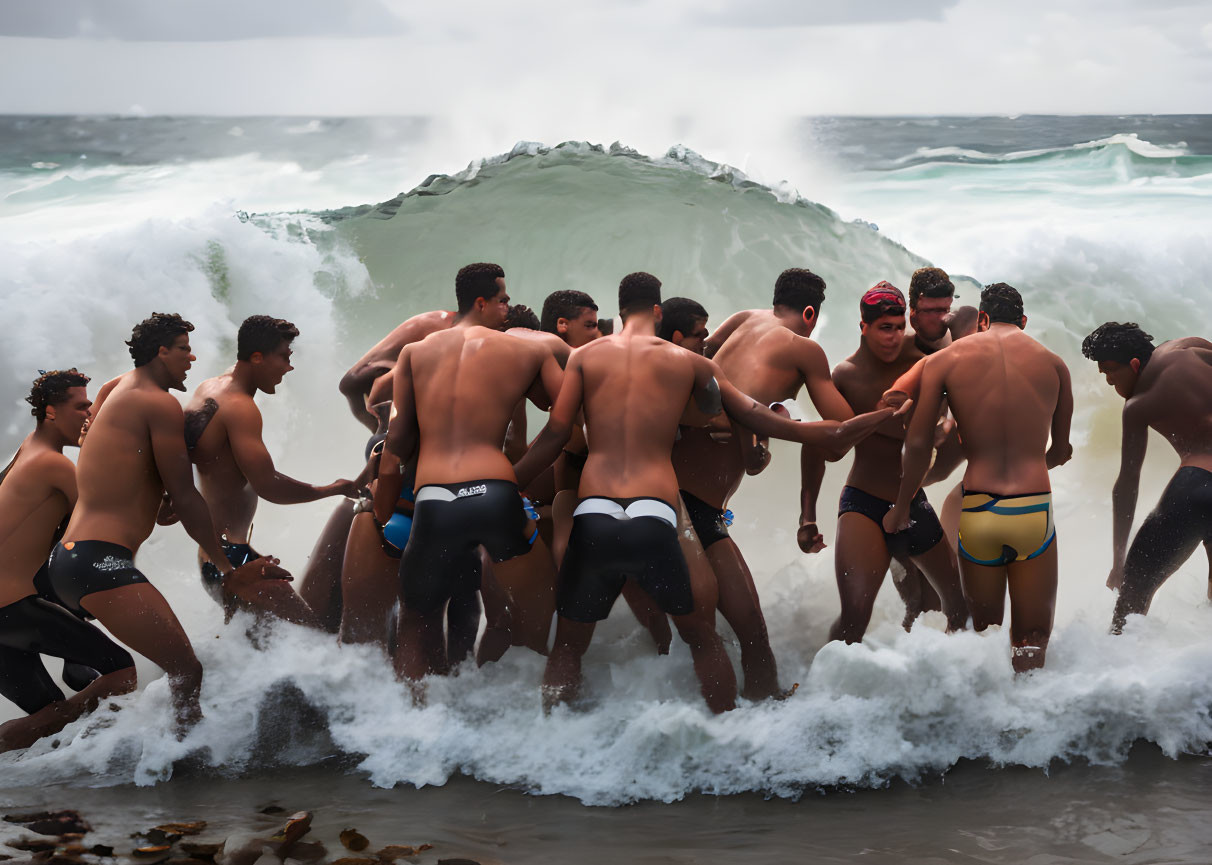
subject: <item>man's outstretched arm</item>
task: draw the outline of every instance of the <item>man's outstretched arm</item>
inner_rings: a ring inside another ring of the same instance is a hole
[[[1113,589],[1119,589],[1123,580],[1123,570],[1138,498],[1140,474],[1147,451],[1148,437],[1148,427],[1135,406],[1126,405],[1123,414],[1120,470],[1112,491],[1113,527],[1113,549],[1112,568],[1106,584]]]
[[[225,412],[225,424],[230,446],[238,467],[260,498],[275,504],[293,504],[309,502],[333,495],[356,495],[354,481],[341,479],[322,486],[316,486],[292,478],[277,470],[262,438],[263,424],[260,413],[250,399],[247,404],[237,403],[228,405]]]

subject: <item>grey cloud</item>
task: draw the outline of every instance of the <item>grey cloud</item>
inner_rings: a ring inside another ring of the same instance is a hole
[[[915,20],[941,20],[945,10],[958,4],[960,0],[849,0],[845,3],[834,0],[750,0],[743,2],[728,0],[714,10],[697,12],[695,16],[698,23],[739,27],[825,26],[903,22]]]
[[[107,39],[129,41],[174,41],[197,42],[294,37],[355,37],[395,35],[406,30],[400,20],[376,0],[178,0],[0,0],[0,36]]]

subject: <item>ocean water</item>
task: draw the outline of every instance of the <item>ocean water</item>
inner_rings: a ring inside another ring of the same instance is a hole
[[[635,150],[627,142],[526,142],[463,158],[464,145],[428,119],[0,117],[0,293],[8,337],[0,342],[0,436],[11,451],[31,425],[22,398],[38,368],[78,366],[98,384],[128,368],[124,341],[132,324],[154,310],[177,310],[197,324],[192,384],[232,363],[237,324],[250,313],[269,313],[296,321],[295,370],[275,396],[262,398],[267,442],[282,470],[315,483],[356,472],[364,438],[335,388],[341,373],[369,345],[410,314],[453,302],[453,274],[464,262],[497,260],[506,270],[511,296],[535,308],[556,288],[582,288],[610,315],[619,276],[641,268],[661,276],[667,294],[699,298],[711,313],[710,327],[734,310],[768,305],[774,278],[787,266],[809,266],[829,285],[815,334],[836,363],[857,346],[856,299],[885,278],[906,288],[910,272],[928,262],[956,277],[961,303],[977,303],[979,284],[1011,282],[1024,293],[1029,331],[1069,361],[1077,400],[1074,461],[1054,473],[1061,574],[1057,619],[1047,669],[1015,681],[1005,631],[947,636],[929,615],[905,634],[897,595],[884,586],[866,641],[860,646],[825,644],[838,605],[830,551],[805,557],[794,546],[797,510],[796,449],[776,446],[773,466],[739,491],[733,535],[748,555],[765,607],[782,680],[801,687],[793,699],[710,716],[698,695],[687,650],[659,659],[622,606],[600,629],[585,662],[590,708],[542,716],[537,694],[543,659],[515,649],[497,664],[431,683],[428,706],[414,707],[378,653],[282,625],[256,647],[197,589],[192,544],[178,527],[157,530],[139,561],[187,625],[205,669],[204,722],[180,743],[170,733],[166,683],[140,661],[141,689],[24,753],[0,756],[0,798],[14,805],[46,800],[51,791],[107,786],[133,808],[141,785],[171,791],[201,808],[223,784],[250,792],[293,777],[300,790],[339,789],[373,809],[385,789],[447,785],[453,778],[598,805],[685,801],[675,813],[743,828],[765,807],[761,798],[857,797],[845,812],[938,797],[956,808],[966,794],[992,807],[1007,790],[1014,824],[1038,819],[1036,848],[1002,844],[1005,837],[962,854],[1009,862],[1073,834],[1074,857],[1054,861],[1112,861],[1116,843],[1080,845],[1103,831],[1144,838],[1129,861],[1154,861],[1208,841],[1207,742],[1212,741],[1212,610],[1201,556],[1172,576],[1147,616],[1114,639],[1106,633],[1114,596],[1102,586],[1110,563],[1109,493],[1118,463],[1120,401],[1080,355],[1080,339],[1106,319],[1138,321],[1159,340],[1208,332],[1212,298],[1212,117],[808,118],[788,127],[777,160],[748,158],[743,144],[668,140],[663,149]],[[260,507],[256,544],[299,572],[331,504]],[[1111,790],[1144,772],[1177,801],[1155,805],[1204,816],[1161,842],[1147,805],[1125,830]],[[1082,833],[1032,802],[1095,800],[1107,824]],[[1178,462],[1162,440],[1155,439],[1140,494],[1143,517]],[[484,789],[461,780],[435,801],[471,801]],[[846,464],[830,467],[821,500],[839,492]],[[702,794],[737,794],[737,807],[703,805]],[[938,790],[957,776],[968,793],[950,799]],[[535,799],[508,794],[516,820]]]

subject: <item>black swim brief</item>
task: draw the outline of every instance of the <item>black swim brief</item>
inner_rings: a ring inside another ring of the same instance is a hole
[[[51,555],[48,568],[48,580],[51,588],[66,609],[83,617],[93,618],[80,604],[81,599],[90,594],[130,585],[150,582],[135,566],[132,551],[122,546],[105,541],[84,540],[57,544]]]
[[[702,547],[705,550],[715,543],[730,537],[728,530],[733,518],[730,510],[715,507],[684,490],[679,490],[686,509],[687,514]]]
[[[927,500],[923,490],[919,489],[911,501],[909,526],[903,531],[892,534],[883,532],[888,551],[894,556],[918,556],[930,550],[943,539],[944,533],[935,511]],[[839,517],[845,513],[857,513],[867,517],[883,529],[883,518],[892,507],[893,503],[851,486],[845,486],[842,492],[839,503]]]
[[[584,623],[597,622],[607,617],[627,578],[634,578],[664,612],[674,615],[686,615],[693,611],[694,604],[688,567],[678,541],[676,512],[671,505],[655,497],[617,499],[593,497],[581,500],[574,512],[573,524],[566,553],[559,572],[557,610],[565,618]]]
[[[440,607],[455,593],[479,590],[481,566],[478,546],[485,546],[493,561],[501,562],[529,552],[532,542],[525,533],[527,518],[516,483],[498,479],[468,481],[457,484],[428,484],[417,489],[411,531],[401,560],[400,573],[404,604],[416,612],[425,613]]]
[[[262,556],[246,543],[230,543],[222,540],[221,545],[228,561],[234,567],[239,567]],[[224,603],[222,591],[223,575],[218,569],[205,567],[210,562],[204,562],[200,567],[203,587],[212,598],[220,604]]]
[[[131,655],[99,630],[58,605],[38,596],[32,595],[0,608],[0,693],[30,715],[51,703],[65,699],[64,695],[50,677],[39,655],[57,656],[80,667],[95,669],[103,675],[134,666]]]

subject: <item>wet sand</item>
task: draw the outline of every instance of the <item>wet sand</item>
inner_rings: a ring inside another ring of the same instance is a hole
[[[173,781],[154,787],[81,788],[65,786],[0,790],[2,812],[76,808],[93,826],[86,843],[113,845],[120,857],[132,848],[131,834],[165,822],[205,820],[209,827],[195,840],[218,842],[231,835],[270,837],[291,811],[312,810],[316,817],[308,839],[325,843],[329,860],[352,855],[337,841],[340,831],[352,826],[369,838],[371,852],[389,844],[432,844],[434,848],[406,861],[425,864],[460,857],[488,863],[634,863],[640,865],[722,862],[777,863],[810,859],[815,862],[1032,863],[1112,863],[1208,862],[1212,857],[1212,758],[1205,756],[1168,760],[1151,745],[1139,744],[1126,764],[1117,767],[1057,766],[1051,772],[964,764],[944,776],[914,786],[898,783],[884,790],[807,791],[798,802],[747,795],[720,797],[697,795],[669,804],[651,802],[621,807],[588,807],[566,797],[537,796],[461,778],[439,788],[378,789],[335,766],[279,770],[233,780],[179,771]],[[5,823],[0,841],[30,834]],[[272,805],[284,811],[263,814]]]

